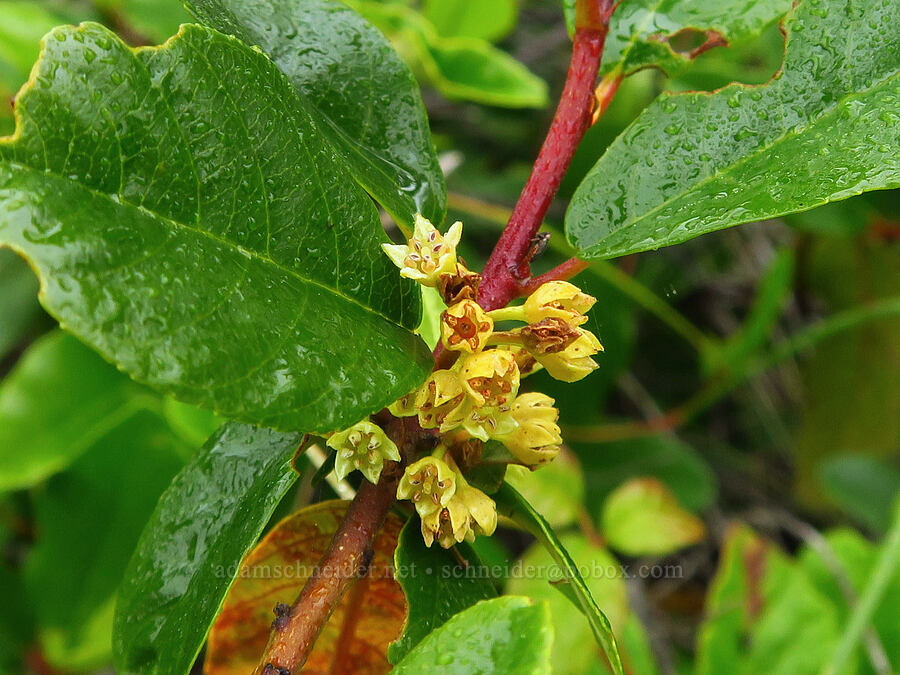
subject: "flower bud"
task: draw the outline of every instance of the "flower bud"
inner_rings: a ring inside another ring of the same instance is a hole
[[[339,480],[343,479],[351,472],[358,469],[373,484],[378,482],[385,460],[401,461],[397,446],[387,436],[381,428],[366,419],[342,431],[333,434],[327,441],[327,445],[335,450],[335,472]]]
[[[493,329],[493,321],[482,309],[477,303],[471,300],[462,300],[444,311],[441,318],[441,331],[442,341],[446,349],[474,353],[482,350]]]
[[[547,318],[558,318],[576,326],[584,323],[588,319],[584,315],[596,302],[595,298],[583,292],[572,284],[564,281],[551,281],[541,285],[532,295],[527,298],[523,306],[525,319],[530,324],[535,324]]]
[[[459,375],[456,371],[448,370],[438,370],[433,373],[418,392],[415,403],[418,410],[419,425],[426,429],[438,428],[444,433],[460,425],[469,408],[465,389]]]
[[[511,414],[518,423],[517,428],[509,434],[499,438],[514,456],[527,466],[534,467],[553,460],[559,452],[562,441],[557,423],[559,412],[554,406],[554,400],[544,394],[535,392],[523,394],[517,398],[512,408]]]
[[[457,488],[457,474],[445,461],[433,456],[428,456],[421,459],[407,467],[398,485],[397,494],[397,499],[409,499],[414,505],[421,517],[439,511],[448,503],[453,496]]]
[[[462,383],[477,407],[498,408],[510,405],[518,390],[520,379],[519,372],[514,354],[505,350],[493,349],[464,357],[461,368]]]
[[[604,349],[595,335],[589,331],[580,329],[581,334],[578,338],[562,351],[542,354],[535,354],[535,357],[553,378],[566,382],[574,382],[583,378],[599,366],[589,357]]]
[[[442,275],[455,273],[457,264],[456,249],[461,236],[462,224],[458,221],[450,227],[446,235],[442,235],[430,222],[420,214],[416,214],[413,235],[406,245],[382,244],[382,248],[388,256],[400,269],[401,276],[415,280],[424,285],[435,287],[439,286]]]

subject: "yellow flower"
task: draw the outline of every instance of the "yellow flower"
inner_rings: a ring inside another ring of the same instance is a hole
[[[517,422],[510,413],[510,404],[499,407],[477,407],[468,409],[461,425],[463,429],[475,438],[485,441],[512,433],[517,428]]]
[[[544,394],[535,392],[520,395],[513,404],[511,414],[519,426],[509,434],[499,438],[516,458],[527,466],[534,467],[552,460],[557,456],[562,439],[560,435],[560,429],[557,424],[559,412],[554,406],[554,400]]]
[[[493,321],[474,300],[462,300],[444,311],[441,318],[441,329],[442,341],[446,349],[474,353],[482,350],[493,329]]]
[[[355,469],[359,469],[370,483],[377,483],[386,460],[400,461],[400,455],[397,446],[389,439],[381,428],[366,419],[344,430],[333,434],[327,441],[327,445],[335,450],[335,472],[338,478],[342,479]]]
[[[423,538],[427,546],[431,546],[436,539],[443,548],[448,548],[463,541],[473,541],[477,535],[491,535],[497,528],[497,512],[495,502],[483,492],[467,484],[460,474],[459,479],[460,484],[455,493],[444,508],[433,512],[421,518]]]
[[[453,496],[457,488],[457,474],[445,461],[433,456],[427,456],[407,467],[398,485],[397,499],[409,499],[414,505],[421,518],[445,507]]]
[[[591,357],[604,349],[595,335],[589,331],[579,329],[582,333],[578,338],[561,351],[533,355],[553,378],[566,382],[574,382],[583,378],[598,367]]]
[[[419,393],[418,389],[402,397],[388,406],[388,411],[396,417],[410,417],[416,415],[418,411],[415,402]]]
[[[441,432],[446,432],[462,423],[468,409],[468,402],[465,389],[458,373],[450,370],[438,370],[433,373],[418,392],[415,402],[418,413],[419,424],[424,428],[439,428]]]
[[[511,404],[518,390],[520,378],[515,356],[511,351],[493,349],[464,357],[460,370],[463,386],[478,407],[499,408]]]
[[[449,229],[446,235],[442,235],[429,221],[420,214],[416,214],[413,235],[406,245],[382,244],[383,250],[400,270],[401,276],[413,279],[424,285],[436,287],[440,284],[442,275],[455,273],[457,264],[456,249],[461,237],[462,223],[457,221]]]
[[[574,325],[581,325],[588,319],[584,315],[596,302],[595,298],[583,292],[572,284],[564,281],[551,281],[541,285],[532,295],[527,298],[523,306],[525,320],[530,324],[535,324],[547,318],[560,318]]]

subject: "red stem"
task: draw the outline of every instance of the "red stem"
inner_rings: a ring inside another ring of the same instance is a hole
[[[299,672],[321,630],[347,590],[359,576],[366,573],[375,537],[396,499],[397,476],[393,476],[384,471],[381,479],[377,485],[364,480],[343,521],[318,565],[287,614],[275,622],[266,650],[256,671],[257,675],[276,675]]]
[[[508,223],[485,267],[477,301],[486,311],[502,307],[519,294],[522,281],[528,276],[528,255],[537,232],[579,144],[591,122],[594,103],[594,90],[613,4],[607,0],[590,0],[576,3],[578,26],[575,33],[572,57],[564,89],[552,123],[529,178],[521,194]]]
[[[550,281],[560,280],[564,281],[570,279],[588,267],[589,263],[583,260],[576,258],[571,258],[556,267],[541,275],[534,277],[519,285],[519,290],[522,295],[529,295],[539,288],[543,284]]]

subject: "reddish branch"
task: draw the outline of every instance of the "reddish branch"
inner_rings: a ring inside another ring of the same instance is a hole
[[[365,575],[372,556],[373,542],[396,498],[397,475],[390,476],[386,471],[377,485],[364,480],[344,519],[317,567],[290,609],[276,609],[276,616],[269,642],[257,670],[257,675],[286,675],[299,672],[306,660],[321,630],[345,593],[357,579]]]
[[[501,307],[541,280],[568,278],[582,269],[582,261],[572,260],[529,283],[531,258],[537,249],[534,239],[579,143],[597,113],[605,108],[617,88],[619,79],[605,80],[595,94],[595,86],[610,16],[614,8],[613,0],[576,0],[576,27],[572,57],[563,94],[545,141],[513,213],[485,268],[477,300],[487,310]],[[270,640],[257,671],[257,675],[294,675],[302,668],[320,632],[346,592],[365,571],[370,561],[374,539],[394,502],[398,475],[386,471],[377,486],[363,480],[361,487],[317,568],[291,607],[278,606]],[[407,458],[424,435],[421,430],[398,420],[386,430]]]
[[[534,239],[579,144],[591,122],[595,104],[595,86],[610,16],[614,7],[610,0],[592,0],[576,3],[576,27],[572,57],[563,93],[552,123],[529,178],[521,194],[508,223],[485,267],[477,301],[487,310],[502,307],[521,294],[520,286],[529,276],[530,253]]]

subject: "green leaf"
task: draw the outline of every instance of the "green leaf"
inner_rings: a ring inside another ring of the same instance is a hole
[[[825,492],[842,510],[876,532],[880,533],[886,531],[890,523],[891,508],[893,501],[900,492],[900,472],[887,462],[863,455],[844,454],[833,457],[823,462],[820,468],[821,481]]]
[[[0,562],[0,595],[3,599],[0,609],[0,673],[7,675],[26,672],[22,658],[33,638],[34,625],[33,609],[27,599],[21,574],[13,571],[4,562]]]
[[[603,74],[617,69],[627,74],[646,67],[655,66],[672,75],[689,63],[695,57],[709,48],[749,39],[757,35],[768,25],[786,13],[791,7],[790,0],[725,0],[720,2],[698,1],[680,2],[676,0],[623,0],[616,9],[611,19],[603,55],[602,68]]]
[[[35,342],[0,386],[0,492],[30,487],[65,468],[99,440],[141,408],[159,406],[158,399],[129,380],[77,340],[61,331],[55,331]]]
[[[557,528],[576,523],[584,508],[585,480],[579,464],[570,454],[563,452],[554,461],[541,467],[539,471],[532,471],[525,467],[511,464],[507,470],[506,481],[513,487],[540,513],[544,516],[552,527]]]
[[[421,15],[410,8],[399,4],[385,4],[364,0],[350,0],[350,4],[382,30],[395,44],[408,61],[412,62],[418,71],[422,71],[436,88],[449,98],[505,107],[543,107],[548,103],[546,83],[505,52],[478,38],[460,37],[441,37],[433,25]]]
[[[34,498],[36,526],[40,535],[26,562],[25,575],[30,600],[36,612],[43,655],[52,665],[70,670],[95,668],[108,662],[112,652],[111,639],[114,595],[142,530],[160,495],[183,464],[184,445],[159,417],[149,412],[140,412],[100,440],[66,472],[53,477]]]
[[[409,225],[418,211],[438,225],[444,218],[446,197],[443,177],[430,134],[424,104],[411,71],[379,31],[351,9],[333,0],[305,0],[301,3],[276,0],[185,0],[185,5],[205,24],[243,39],[247,44],[260,46],[284,72],[300,96],[301,103],[315,117],[320,129],[346,156],[350,173],[399,221]]]
[[[182,675],[190,670],[245,553],[253,546],[278,503],[297,478],[291,460],[300,440],[299,434],[286,434],[230,423],[223,426],[179,474],[163,494],[140,539],[119,591],[114,623],[113,648],[118,672],[127,673]]]
[[[428,672],[451,672],[458,675],[549,675],[551,671],[549,662],[553,633],[549,610],[545,604],[533,604],[529,599],[513,596],[483,601],[455,616],[443,626],[433,632],[400,662],[392,672],[396,675],[417,675]]]
[[[4,357],[8,351],[26,335],[40,314],[40,306],[37,300],[38,284],[34,275],[23,260],[10,251],[0,248],[0,286],[3,290],[0,300],[0,360]]]
[[[509,55],[485,42],[473,38],[455,37],[430,42],[427,46],[427,58],[423,62],[424,68],[439,91],[449,98],[511,108],[542,108],[548,104],[548,89],[546,83]]]
[[[681,507],[662,482],[654,478],[636,478],[625,483],[607,497],[601,514],[602,532],[612,548],[631,556],[648,555],[665,555],[699,542],[705,537],[706,531],[702,521]]]
[[[199,448],[221,425],[223,420],[210,411],[194,407],[180,402],[174,399],[168,398],[163,401],[163,413],[170,426],[177,434],[194,448]]]
[[[899,5],[871,0],[804,0],[786,19],[787,42],[783,71],[766,86],[731,85],[713,93],[689,93],[661,96],[616,139],[578,188],[566,214],[567,236],[585,258],[608,258],[679,243],[713,230],[799,211],[868,191],[900,185],[900,126],[896,110],[900,94]]]
[[[623,675],[623,669],[615,637],[608,619],[592,596],[579,571],[578,567],[544,518],[509,485],[505,483],[494,496],[499,511],[530,532],[546,547],[555,561],[560,565],[563,575],[577,599],[581,611],[588,618],[595,640],[602,647],[615,675]]]
[[[59,28],[50,35],[31,82],[18,100],[19,129],[12,142],[0,143],[0,240],[27,256],[43,278],[42,304],[67,328],[135,378],[185,401],[215,410],[226,417],[287,430],[328,431],[354,422],[417,387],[430,370],[431,359],[423,342],[406,329],[419,325],[420,303],[416,286],[403,280],[378,245],[386,239],[370,198],[347,177],[346,163],[326,143],[284,76],[264,55],[209,29],[189,25],[161,48],[131,50],[103,27],[86,23],[78,28]]]
[[[521,574],[512,577],[506,587],[506,593],[527,596],[536,601],[546,601],[550,608],[554,626],[562,628],[557,631],[552,650],[553,672],[559,675],[580,675],[602,659],[600,649],[590,649],[592,638],[590,625],[577,603],[559,591],[569,585],[560,582],[564,575],[548,550],[538,542],[528,549],[521,558]],[[582,535],[573,533],[560,536],[560,540],[580,570],[585,571],[585,581],[593,597],[603,608],[615,630],[621,631],[628,615],[628,599],[624,576],[618,563],[608,550],[591,544]]]
[[[438,33],[443,36],[460,36],[477,38],[494,42],[506,36],[514,27],[518,17],[518,9],[517,0],[492,0],[488,3],[481,0],[425,0],[422,13],[435,27]]]
[[[427,548],[422,538],[418,518],[411,518],[401,532],[395,555],[395,578],[402,585],[410,611],[403,635],[388,648],[388,657],[393,664],[401,661],[430,633],[455,615],[482,600],[497,597],[497,592],[489,577],[483,573],[482,565],[468,546],[459,544],[455,549],[479,574],[466,574],[459,561],[447,551],[438,547]]]

